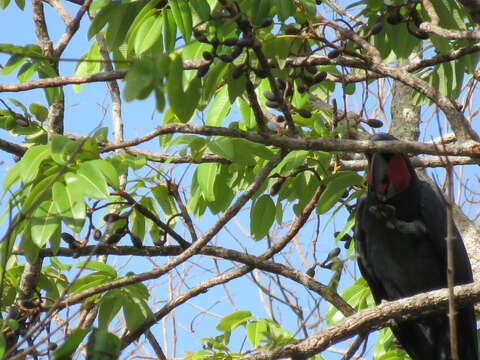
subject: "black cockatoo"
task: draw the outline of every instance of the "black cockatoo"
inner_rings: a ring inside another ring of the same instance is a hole
[[[370,287],[377,305],[384,299],[390,301],[428,291],[447,287],[447,221],[446,206],[440,197],[432,187],[418,178],[406,154],[384,153],[376,152],[368,155],[368,193],[359,200],[357,206],[355,233],[355,246],[359,268]],[[441,313],[410,321],[398,322],[391,330],[413,360],[450,360],[449,327],[447,313]],[[476,322],[472,305],[459,310],[456,319],[457,323],[459,358],[463,360],[477,360],[477,349]],[[473,282],[471,266],[460,234],[455,227],[454,260],[455,285]],[[398,140],[394,137],[386,134],[376,134],[371,140]]]

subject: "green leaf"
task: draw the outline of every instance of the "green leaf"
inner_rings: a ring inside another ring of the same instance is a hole
[[[230,110],[231,106],[230,100],[228,94],[228,86],[223,86],[216,94],[212,103],[208,111],[206,121],[206,125],[211,126],[219,126],[223,121],[228,114]]]
[[[151,189],[151,190],[154,196],[158,203],[161,207],[167,217],[168,216],[173,215],[176,211],[175,203],[173,201],[169,193],[167,186],[163,184],[160,184]]]
[[[84,290],[103,284],[111,280],[111,278],[108,274],[101,272],[89,274],[78,279],[74,282],[70,289],[70,293],[73,294],[78,293]]]
[[[88,261],[82,261],[77,263],[76,266],[78,268],[84,268],[95,271],[104,273],[108,275],[113,279],[117,278],[117,271],[113,267],[109,265],[99,261],[90,260]]]
[[[84,190],[84,194],[89,197],[101,200],[107,200],[109,196],[109,193],[104,175],[102,173],[99,169],[89,162],[86,162],[81,165],[77,171],[77,175],[79,179],[85,183],[87,187]]]
[[[275,219],[275,205],[273,201],[269,195],[265,194],[255,200],[250,213],[250,231],[252,236],[255,240],[259,240],[266,236]]]
[[[35,208],[31,222],[32,226],[31,227],[32,241],[40,248],[44,246],[54,235],[56,232],[59,237],[60,222],[56,214],[56,210],[55,205],[53,201],[45,201]]]
[[[8,75],[11,73],[25,62],[28,58],[22,55],[16,54],[15,54],[11,56],[7,62],[3,67],[2,72],[3,75]]]
[[[53,160],[57,163],[61,165],[65,164],[66,162],[70,160],[70,156],[77,151],[80,146],[80,143],[72,140],[63,135],[57,134],[53,134],[51,144],[50,143],[51,151],[51,156]]]
[[[220,62],[215,64],[215,63],[211,65],[208,74],[205,76],[202,87],[202,93],[201,97],[200,108],[207,106],[216,90],[220,80],[223,76],[228,68],[228,64],[226,63]]]
[[[340,199],[343,194],[348,187],[355,185],[360,185],[363,180],[361,176],[354,172],[349,172],[341,172],[332,176],[329,180],[325,189],[322,193],[318,201],[316,208],[318,214],[322,214],[326,212],[332,208]]]
[[[44,200],[50,199],[51,195],[51,189],[53,181],[58,175],[55,174],[48,176],[34,184],[27,196],[22,205],[22,210],[26,212],[26,213],[30,213],[33,209],[32,207],[36,207]]]
[[[265,334],[267,331],[268,326],[266,322],[263,320],[257,320],[255,321],[249,322],[246,326],[246,333],[249,340],[253,347],[258,347],[265,338]]]
[[[71,360],[74,353],[78,348],[80,344],[90,329],[88,328],[77,328],[72,331],[65,342],[59,347],[55,351],[53,355],[54,360]]]
[[[143,53],[153,47],[155,43],[159,42],[162,43],[162,35],[163,17],[159,16],[151,16],[143,21],[139,27],[135,38],[134,47],[135,52],[139,55]]]
[[[271,9],[272,5],[270,0],[257,0],[253,2],[252,7],[252,20],[253,24],[258,25],[260,25],[265,18],[268,17],[270,9]]]
[[[16,5],[17,5],[20,10],[24,10],[25,6],[25,0],[15,0]]]
[[[183,61],[181,55],[175,54],[170,66],[170,70],[168,78],[168,97],[171,108],[180,121],[184,123],[188,122],[192,116],[197,105],[200,93],[200,79],[196,78],[190,83],[186,92],[183,91]]]
[[[98,329],[94,329],[89,337],[87,345],[87,359],[92,360],[117,360],[121,349],[121,340],[115,335],[104,330]]]
[[[0,358],[4,358],[3,357],[5,353],[7,344],[6,341],[4,334],[2,334],[4,333],[0,334]]]
[[[78,61],[75,71],[75,75],[81,76],[96,73],[101,71],[104,66],[102,62],[90,61]],[[94,41],[91,46],[87,53],[80,57],[81,60],[93,60],[100,59],[101,57],[100,51],[99,47],[98,42]],[[73,87],[74,91],[78,93],[82,89],[83,84],[74,84]]]
[[[138,210],[134,209],[131,214],[130,216],[131,232],[132,233],[141,240],[143,241],[145,237],[145,216],[138,211]]]
[[[166,52],[170,52],[174,50],[176,42],[177,27],[174,19],[173,12],[171,8],[167,8],[162,11],[164,20],[164,46]]]
[[[203,163],[198,166],[197,171],[197,177],[199,186],[205,199],[205,200],[213,202],[215,199],[214,187],[215,179],[217,174],[218,164],[214,163]]]
[[[103,8],[100,12],[96,14],[91,23],[88,32],[88,38],[89,40],[103,28],[111,18],[118,7],[120,7],[123,5],[119,2],[109,2],[109,4]]]
[[[226,316],[221,319],[216,328],[217,330],[225,332],[229,332],[251,319],[255,318],[250,311],[240,310],[242,311],[237,311]]]
[[[95,160],[88,161],[89,165],[90,164],[99,170],[100,170],[106,179],[109,185],[110,185],[115,189],[119,189],[120,185],[119,184],[119,178],[121,174],[118,173],[116,169],[108,160],[97,159]]]
[[[155,77],[152,75],[155,69],[155,65],[152,59],[141,59],[133,64],[125,78],[126,84],[124,92],[125,100],[127,101],[131,101],[135,99],[143,99],[147,97],[153,89]]]
[[[127,32],[137,13],[137,9],[140,3],[138,2],[134,2],[130,3],[123,3],[119,6],[114,9],[109,20],[109,25],[106,32],[106,39],[109,49],[116,49],[125,41]]]
[[[122,305],[121,301],[122,299],[120,290],[114,289],[106,293],[102,298],[99,309],[98,322],[98,327],[101,329],[107,330],[110,323],[120,310]]]
[[[31,182],[37,175],[39,171],[40,166],[42,162],[50,157],[50,147],[47,145],[37,145],[28,149],[20,161],[22,168],[20,175],[22,180],[26,183]]]
[[[210,6],[206,0],[190,0],[190,3],[194,10],[202,21],[205,21],[209,19],[210,15],[210,10],[211,12]]]
[[[74,186],[65,185],[59,182],[54,182],[52,189],[53,202],[54,202],[58,213],[67,226],[75,232],[79,233],[83,227],[86,216],[86,208],[83,199],[83,191],[81,192],[76,191],[76,187]]]
[[[36,117],[38,121],[42,122],[46,120],[48,115],[48,109],[44,106],[42,104],[36,103],[31,103],[29,107],[30,112]]]
[[[23,170],[23,163],[19,162],[9,169],[8,170],[6,176],[4,177],[3,184],[4,193],[9,190],[11,189],[11,187],[22,177],[20,177]]]
[[[21,235],[21,237],[20,248],[24,251],[27,261],[32,264],[37,260],[39,252],[39,248],[32,240],[30,231],[23,231]],[[25,224],[29,227],[30,223],[31,222],[29,222]]]
[[[173,16],[174,19],[185,42],[188,43],[191,37],[192,31],[192,16],[190,8],[186,0],[168,0],[171,7]]]
[[[18,74],[17,75],[17,79],[22,82],[30,80],[31,78],[34,74],[37,69],[35,65],[30,62],[25,62],[19,70]]]
[[[123,307],[123,311],[127,325],[127,327],[130,331],[134,331],[139,326],[154,315],[145,301],[137,297],[128,296],[124,296]]]

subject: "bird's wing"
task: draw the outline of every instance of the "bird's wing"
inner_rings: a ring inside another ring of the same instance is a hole
[[[447,269],[447,243],[446,239],[447,233],[447,209],[440,195],[426,182],[421,182],[421,213],[422,219],[428,231],[432,243],[432,247],[444,264],[444,269]],[[467,360],[477,360],[477,346],[476,323],[473,306],[468,306],[458,310],[457,316],[458,346],[460,358]],[[453,226],[454,244],[454,266],[455,284],[463,284],[473,282],[473,277],[471,267],[467,253],[460,234],[455,225]]]
[[[361,226],[363,218],[366,214],[365,213],[366,209],[365,205],[366,199],[366,194],[357,201],[356,215],[354,233],[355,248],[357,255],[357,262],[361,273],[369,285],[375,301],[378,305],[382,299],[387,299],[386,291],[378,278],[366,259],[367,255],[366,246],[366,240],[365,233]]]
[[[420,211],[422,220],[425,225],[434,250],[445,269],[447,268],[447,243],[446,239],[447,233],[447,213],[445,204],[438,193],[427,183],[422,181],[420,184],[420,194],[421,198],[420,205]],[[455,277],[456,283],[468,283],[473,281],[471,266],[460,234],[453,223],[454,247]]]

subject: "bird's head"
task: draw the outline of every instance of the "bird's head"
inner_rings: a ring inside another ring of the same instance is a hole
[[[368,170],[367,175],[368,191],[374,194],[378,200],[385,202],[406,190],[410,185],[415,175],[413,169],[409,160],[405,154],[378,152],[367,154],[368,162]],[[380,141],[387,140],[399,140],[389,134],[381,133],[373,136],[371,139]]]

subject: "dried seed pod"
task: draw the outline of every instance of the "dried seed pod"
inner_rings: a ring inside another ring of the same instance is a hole
[[[115,231],[115,234],[120,236],[122,237],[126,235],[128,232],[129,234],[129,230],[127,225],[126,225],[119,228]]]
[[[245,37],[241,39],[240,38],[237,42],[237,45],[240,47],[251,47],[253,43],[254,39],[251,37]]]
[[[253,70],[258,77],[261,78],[266,78],[268,76],[268,72],[264,71],[266,70],[260,69],[253,69]]]
[[[243,49],[241,47],[237,46],[231,51],[230,56],[234,59],[236,58],[242,53]]]
[[[214,56],[211,52],[205,51],[202,54],[202,56],[205,60],[210,61],[212,61],[214,58]]]
[[[419,39],[424,40],[429,39],[429,34],[423,31],[412,31],[414,30],[410,31],[411,34]]]
[[[339,49],[334,49],[332,50],[327,54],[328,58],[332,59],[336,58],[341,55],[342,51]]]
[[[307,268],[306,275],[310,277],[314,277],[315,275],[315,268],[316,266],[315,265],[313,266],[308,269]]]
[[[309,110],[305,109],[296,109],[297,113],[304,118],[309,118],[313,115],[312,114]]]
[[[307,86],[309,87],[313,86],[316,82],[313,77],[308,76],[304,76],[302,79]]]
[[[77,249],[83,246],[81,242],[77,241],[71,234],[64,232],[62,234],[61,232],[61,237],[68,245],[70,249]]]
[[[327,72],[323,71],[320,71],[322,72],[317,73],[314,77],[315,82],[318,83],[326,79],[327,75]]]
[[[409,13],[410,16],[414,23],[417,27],[420,27],[420,25],[423,21],[420,16],[418,12],[415,8],[412,8]]]
[[[203,43],[208,43],[208,40],[203,32],[198,30],[194,30],[193,33],[193,34],[196,40]]]
[[[381,120],[377,119],[368,119],[364,121],[366,122],[365,123],[369,125],[370,127],[375,128],[379,128],[383,126],[383,122]]]
[[[115,234],[110,235],[106,240],[106,243],[109,244],[114,244],[118,243],[121,239],[121,236],[115,233]]]
[[[398,12],[397,13],[389,16],[386,19],[387,22],[392,25],[396,25],[399,24],[404,21],[404,19],[402,15]]]
[[[383,24],[381,23],[376,23],[375,26],[374,24],[370,30],[371,35],[375,35],[381,32],[383,28]]]
[[[340,248],[337,247],[333,249],[329,252],[325,261],[328,261],[335,257],[337,257],[340,253]]]
[[[252,26],[249,20],[242,15],[237,20],[237,22],[240,28],[251,28]]]
[[[267,18],[265,18],[260,25],[260,27],[265,28],[263,27],[267,27],[273,25],[273,18],[269,17]]]
[[[302,94],[308,91],[309,87],[303,83],[299,83],[301,84],[298,84],[297,89],[299,92],[300,93]]]
[[[196,76],[198,77],[196,78],[201,78],[207,74],[209,70],[210,64],[205,64],[207,65],[204,65],[199,68],[198,68]]]
[[[106,214],[103,219],[107,223],[112,223],[119,220],[121,218],[118,214],[114,213],[108,213],[110,214]]]
[[[348,241],[352,240],[352,238],[349,234],[345,234],[338,240],[343,241]],[[335,238],[341,233],[339,232],[335,232],[334,234]]]
[[[143,244],[141,239],[133,234],[131,233],[130,232],[130,236],[133,246],[137,248],[143,248]]]
[[[62,234],[61,232],[61,238],[66,242],[69,244],[75,242],[76,240],[71,234],[63,232]]]
[[[307,67],[306,65],[306,70],[313,75],[315,75],[317,73],[317,69],[316,66],[312,65],[308,65]]]
[[[276,101],[268,100],[267,99],[265,103],[266,105],[267,106],[273,108],[277,108],[279,107],[279,103]]]
[[[252,43],[251,47],[254,49],[261,49],[262,45],[260,41],[256,39],[254,39],[254,41]]]
[[[234,79],[238,79],[243,73],[245,69],[246,68],[242,65],[239,66],[234,68],[234,70],[232,72],[232,78]]]
[[[27,309],[33,309],[38,307],[38,304],[34,301],[31,299],[23,299],[19,301],[19,305],[24,308]]]
[[[230,39],[226,39],[223,43],[224,45],[229,46],[234,46],[238,44],[236,43],[240,40],[237,38],[228,38]]]
[[[265,98],[272,101],[276,101],[276,98],[273,92],[271,91],[265,91],[263,94]]]
[[[227,55],[221,54],[222,55],[217,55],[218,58],[222,61],[228,63],[228,62],[232,62],[233,61],[233,57],[232,59],[231,55]]]
[[[302,29],[300,25],[298,24],[291,24],[293,25],[289,25],[285,30],[285,34],[288,35],[296,35],[300,33],[301,33]]]
[[[100,240],[102,236],[102,232],[98,229],[96,227],[93,233],[93,236],[94,240],[98,241],[99,240]]]
[[[272,196],[276,196],[280,190],[281,188],[281,187],[285,181],[285,178],[280,178],[274,183],[273,183],[270,189],[270,195]]]
[[[214,38],[210,41],[210,45],[211,43],[214,47],[218,47],[221,43],[220,40],[216,37]]]

